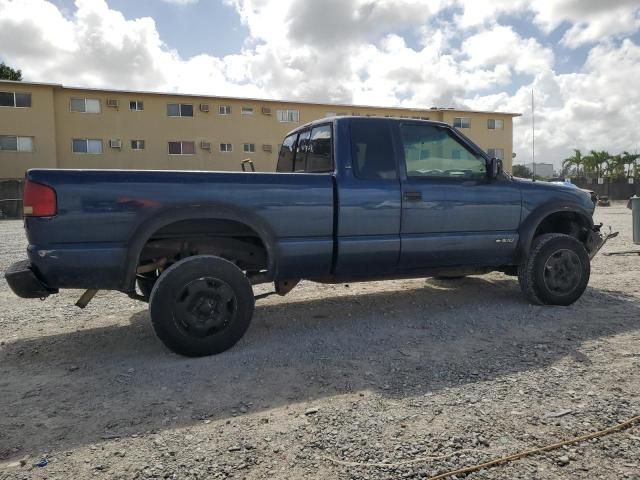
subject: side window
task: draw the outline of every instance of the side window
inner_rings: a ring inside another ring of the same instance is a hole
[[[301,132],[298,139],[294,161],[294,172],[305,172],[306,160],[307,152],[309,151],[310,137],[310,130],[308,130]]]
[[[294,151],[296,141],[297,133],[286,137],[280,149],[279,154],[276,171],[279,172],[289,173],[293,171],[293,167]]]
[[[314,173],[329,172],[333,170],[331,150],[331,125],[321,125],[310,130],[306,130],[286,137],[280,149],[276,172],[309,172]]]
[[[322,125],[312,129],[310,139],[305,170],[307,172],[329,172],[333,169],[332,165],[331,125]]]
[[[361,119],[353,119],[351,123],[351,145],[354,173],[357,178],[370,180],[377,179],[397,179],[397,173],[390,130],[386,121]]]
[[[486,164],[484,158],[471,152],[453,136],[447,129],[429,125],[403,124],[400,128],[408,177],[447,178],[477,179],[484,178],[486,174]]]

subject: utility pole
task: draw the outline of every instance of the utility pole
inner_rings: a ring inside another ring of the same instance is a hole
[[[532,88],[531,97],[532,121],[532,163],[533,169],[532,173],[533,177],[532,180],[535,181],[536,177],[535,172],[536,174],[535,153],[535,112],[534,95],[534,91]]]

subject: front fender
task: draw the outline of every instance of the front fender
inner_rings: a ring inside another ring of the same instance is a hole
[[[542,205],[534,209],[521,223],[519,230],[519,240],[515,251],[514,264],[520,264],[528,257],[536,230],[545,219],[551,215],[557,213],[572,213],[578,215],[585,224],[588,229],[592,230],[594,225],[593,222],[592,214],[579,203],[571,203],[563,202],[561,203],[554,203]]]

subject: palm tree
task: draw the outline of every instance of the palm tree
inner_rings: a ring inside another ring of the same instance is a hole
[[[621,155],[621,160],[625,174],[626,178],[632,178],[638,174],[639,170],[637,163],[637,160],[640,159],[640,154],[631,154],[625,150]]]
[[[611,155],[605,151],[599,151],[591,150],[589,156],[585,157],[585,170],[588,168],[590,172],[597,174],[597,177],[604,177],[609,171]]]
[[[624,178],[626,175],[626,166],[624,154],[616,154],[618,155],[613,155],[610,159],[609,163],[611,176],[613,178]]]
[[[572,167],[575,167],[575,176],[580,176],[581,171],[581,167],[584,167],[584,157],[579,149],[574,149],[574,154],[571,156],[563,160],[562,165],[564,170],[565,168],[568,173]]]
[[[590,155],[588,155],[583,157],[583,162],[582,160],[583,167],[583,171],[586,177],[590,177],[592,178],[596,169],[596,161],[594,157]]]

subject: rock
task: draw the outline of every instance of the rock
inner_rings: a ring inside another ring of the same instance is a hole
[[[241,450],[241,447],[237,445],[236,446],[232,446],[228,448],[228,451],[231,452],[236,452]]]
[[[564,455],[557,459],[557,464],[560,466],[565,466],[569,464],[570,462],[570,460],[568,456]]]
[[[558,418],[572,413],[574,411],[570,409],[564,409],[554,412],[550,412],[545,415],[548,418]]]
[[[312,408],[308,408],[305,412],[305,415],[310,416],[308,415],[312,415],[318,413],[319,409],[315,407],[310,407]]]

